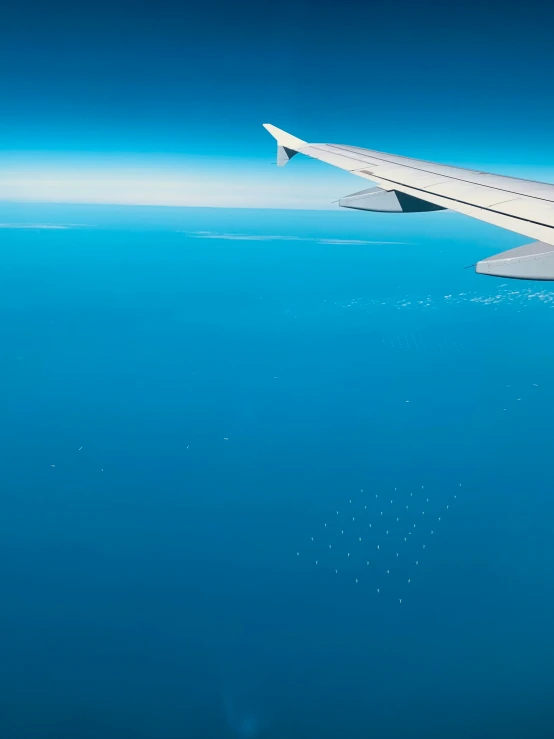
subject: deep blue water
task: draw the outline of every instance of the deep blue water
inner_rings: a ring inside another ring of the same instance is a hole
[[[67,229],[1,228],[0,315],[0,446],[2,457],[0,508],[0,732],[6,739],[361,738],[551,737],[553,732],[554,513],[552,459],[554,293],[547,284],[504,282],[463,269],[483,256],[523,243],[524,239],[447,213],[392,217],[354,213],[1,205],[1,224],[66,224]],[[400,244],[343,243],[353,241],[404,241]]]

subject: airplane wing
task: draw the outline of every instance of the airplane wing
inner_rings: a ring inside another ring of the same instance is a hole
[[[501,253],[478,262],[475,266],[478,273],[508,278],[539,280],[554,280],[554,185],[438,164],[351,146],[332,144],[311,144],[269,124],[262,124],[277,141],[277,163],[282,167],[298,153],[320,160],[375,183],[379,187],[368,188],[339,199],[339,206],[363,210],[399,213],[449,209],[487,222],[534,239],[532,243]]]

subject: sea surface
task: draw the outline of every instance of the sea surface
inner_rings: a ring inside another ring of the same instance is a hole
[[[554,734],[554,486],[553,482],[554,348],[554,288],[547,283],[509,282],[477,275],[466,267],[491,254],[525,243],[525,239],[446,212],[395,216],[361,213],[2,204],[0,208],[0,573],[0,735],[6,739],[370,739],[551,738]]]

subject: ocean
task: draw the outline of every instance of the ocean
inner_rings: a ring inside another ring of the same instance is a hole
[[[525,240],[448,212],[393,216],[353,212],[190,209],[2,203],[0,207],[0,348],[2,473],[0,503],[0,734],[7,739],[435,739],[553,736],[554,511],[552,465],[554,289],[547,283],[509,282],[477,275],[467,265]]]

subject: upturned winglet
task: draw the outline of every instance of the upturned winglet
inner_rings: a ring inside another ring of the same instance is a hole
[[[270,124],[263,124],[264,128],[277,140],[277,162],[278,166],[285,166],[291,158],[303,147],[308,143]]]

